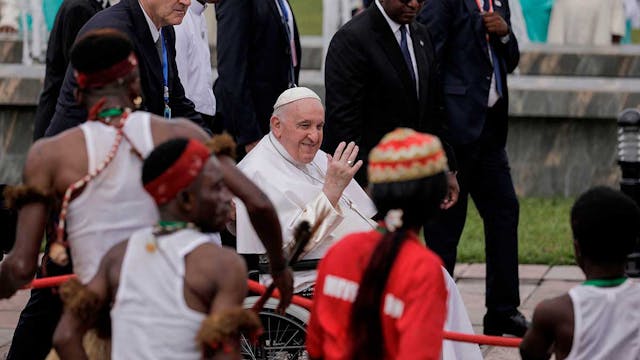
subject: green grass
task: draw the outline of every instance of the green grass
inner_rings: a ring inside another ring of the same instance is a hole
[[[537,198],[520,198],[519,243],[519,264],[546,264],[550,265],[569,264],[574,264],[572,241],[569,219],[569,215],[574,199],[568,198],[541,199]],[[467,221],[458,249],[458,262],[485,262],[484,247],[484,238],[482,221],[474,205],[470,205]]]
[[[290,3],[301,35],[314,35],[318,36],[322,34],[322,0],[291,0]]]

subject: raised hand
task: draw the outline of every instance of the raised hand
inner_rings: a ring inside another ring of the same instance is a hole
[[[362,160],[356,161],[359,148],[354,142],[350,142],[347,146],[346,142],[341,142],[336,149],[333,156],[328,155],[328,166],[323,191],[331,203],[335,208],[343,192],[346,187],[363,164]]]

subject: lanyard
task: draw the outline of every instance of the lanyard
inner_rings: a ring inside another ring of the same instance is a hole
[[[168,76],[168,59],[166,46],[161,28],[160,33],[160,38],[162,50],[163,89],[163,95],[165,107],[164,108],[164,119],[171,119],[171,109],[169,106],[169,99]]]
[[[478,0],[476,0],[476,3],[481,13],[484,12],[484,11],[483,0]],[[493,12],[493,2],[492,0],[484,0],[485,1],[487,1],[489,4],[489,12]],[[489,41],[489,36],[487,32],[486,37],[488,43]]]
[[[484,11],[483,3],[483,0],[477,0],[476,1],[476,3],[481,13],[482,12]],[[491,0],[484,0],[489,2],[489,12],[493,12],[493,1]]]

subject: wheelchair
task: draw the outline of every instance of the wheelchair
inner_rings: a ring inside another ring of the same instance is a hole
[[[257,344],[252,344],[246,337],[241,337],[241,354],[243,360],[309,360],[305,347],[306,333],[306,326],[310,316],[310,310],[295,304],[291,304],[283,315],[277,313],[276,310],[279,300],[270,297],[259,314],[265,332],[258,340]],[[258,267],[250,265],[249,278],[258,282],[259,274],[268,273],[265,263],[260,263]],[[293,271],[316,269],[318,261],[312,260],[297,266],[292,266]],[[251,308],[259,300],[259,295],[251,294],[244,300],[244,308]]]

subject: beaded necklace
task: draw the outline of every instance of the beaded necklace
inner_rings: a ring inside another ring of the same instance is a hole
[[[116,128],[116,135],[113,144],[104,160],[98,166],[94,171],[91,171],[80,179],[73,183],[67,188],[63,197],[61,207],[58,225],[56,231],[56,239],[52,245],[60,245],[64,248],[68,248],[68,243],[65,238],[66,218],[68,211],[69,204],[74,193],[85,186],[102,172],[111,162],[114,158],[121,143],[123,138],[127,140],[131,146],[131,150],[139,159],[144,160],[141,154],[135,147],[124,131],[124,127],[131,110],[128,108],[123,109],[122,107],[110,108],[102,110],[101,107],[106,100],[102,99],[91,108],[91,114],[95,114],[95,120],[90,117],[90,121],[97,121]],[[55,263],[61,262],[60,265],[64,265],[69,262],[65,254],[59,261],[55,261],[58,257],[53,254],[60,252],[60,246],[51,246],[49,253]],[[116,124],[113,123],[114,117],[119,117],[120,122]]]
[[[153,253],[159,249],[158,244],[158,237],[168,235],[181,230],[186,229],[191,229],[197,231],[199,231],[198,227],[194,224],[190,222],[178,221],[164,221],[160,220],[157,224],[153,226],[152,235],[149,240],[145,245],[146,252]],[[161,250],[160,252],[164,257],[165,255]]]

